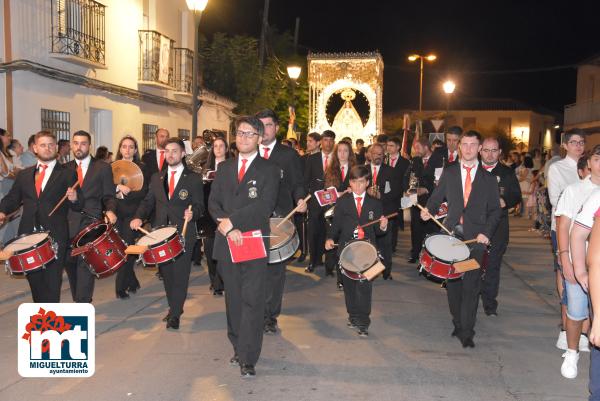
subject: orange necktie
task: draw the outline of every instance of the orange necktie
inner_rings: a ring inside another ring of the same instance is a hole
[[[169,199],[171,199],[173,195],[175,186],[175,179],[174,177],[177,171],[175,170],[176,171],[171,171],[171,176],[169,182]]]
[[[448,163],[452,163],[454,160],[454,154],[452,151],[449,155],[448,161],[450,162]]]
[[[79,161],[77,167],[77,173],[79,185],[80,189],[83,185],[83,182],[84,178],[82,168],[82,163],[83,162]]]
[[[242,181],[246,171],[246,164],[248,160],[246,159],[242,159],[242,165],[238,173],[238,183],[242,183],[240,182]]]
[[[323,167],[323,171],[326,171],[328,164],[328,155],[325,155],[325,157]]]
[[[271,150],[267,147],[264,148],[263,158],[265,159],[269,159],[269,150]]]
[[[164,150],[160,150],[159,166],[158,166],[159,171],[162,171],[162,168],[164,163],[165,157],[164,152],[165,152]]]
[[[46,168],[49,166],[45,164],[40,164],[38,168],[38,171],[40,167],[42,169],[38,174],[36,178],[35,184],[37,196],[39,197],[41,192],[43,180],[44,180]]]
[[[463,167],[466,171],[466,177],[464,187],[464,191],[463,195],[464,201],[464,207],[466,207],[468,202],[471,191],[472,186],[471,175],[471,171],[474,167],[475,166],[468,167],[463,165]]]
[[[356,197],[356,202],[357,212],[360,219],[360,217],[362,209],[362,205],[361,203],[362,201],[362,197]],[[359,226],[357,230],[358,232],[358,239],[363,239],[364,237],[364,232],[363,228]]]

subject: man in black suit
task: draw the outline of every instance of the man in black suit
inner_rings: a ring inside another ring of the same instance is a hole
[[[401,180],[396,174],[393,168],[383,163],[384,153],[384,146],[378,142],[369,147],[370,164],[368,166],[371,173],[371,185],[368,190],[369,195],[381,200],[383,210],[383,214],[387,216],[399,210],[401,195]],[[391,273],[392,265],[392,236],[390,230],[387,230],[385,235],[377,237],[377,245],[383,257],[383,261],[385,268],[383,275],[384,280],[392,279]],[[399,217],[395,217],[389,221],[391,222]]]
[[[482,148],[480,153],[483,167],[497,178],[500,194],[500,203],[502,210],[501,218],[497,228],[491,240],[491,242],[481,294],[482,303],[486,315],[497,315],[497,311],[498,303],[496,299],[499,291],[500,269],[503,256],[507,248],[509,241],[509,227],[508,210],[514,207],[521,202],[522,197],[519,183],[513,169],[498,162],[501,155],[498,139],[491,137],[483,141]]]
[[[387,155],[387,164],[394,169],[397,179],[397,185],[399,185],[400,195],[406,190],[403,186],[403,179],[409,167],[410,162],[400,154],[401,146],[401,139],[395,136],[389,138],[386,145]],[[399,216],[393,219],[390,219],[391,224],[390,229],[391,235],[392,251],[396,252],[398,233],[398,229],[404,231],[404,222],[403,213],[398,204]]]
[[[81,211],[84,200],[80,189],[75,190],[71,188],[77,181],[77,177],[74,172],[66,168],[57,161],[57,143],[55,135],[47,131],[41,131],[35,134],[34,149],[38,160],[36,164],[19,172],[10,191],[2,200],[0,204],[0,225],[6,220],[6,215],[15,211],[22,205],[22,216],[19,226],[18,235],[31,234],[35,231],[49,231],[52,238],[58,245],[57,258],[49,263],[43,269],[26,274],[32,293],[33,302],[48,302],[55,303],[60,302],[60,295],[62,280],[62,271],[68,246],[69,233],[67,219],[67,210]],[[50,212],[66,193],[68,201],[64,203],[49,217]]]
[[[324,171],[331,161],[333,156],[332,152],[335,142],[335,133],[330,130],[325,130],[321,136],[321,151],[313,154],[306,159],[304,174],[304,182],[305,190],[312,195],[308,203],[308,237],[310,257],[310,262],[306,270],[308,272],[313,272],[316,266],[323,265],[324,244],[326,231],[324,213],[325,209],[321,207],[315,197],[314,192],[320,190],[324,189]]]
[[[294,217],[297,231],[298,230],[300,238],[300,247],[301,252],[296,262],[302,263],[306,259],[306,255],[309,253],[308,246],[308,213],[297,213]],[[300,158],[301,170],[304,174],[306,167],[306,161],[311,155],[319,151],[321,135],[316,132],[310,132],[306,138],[306,151]]]
[[[150,149],[146,150],[142,157],[142,161],[144,164],[145,169],[144,176],[151,177],[155,173],[163,170],[167,168],[165,150],[166,143],[170,136],[170,134],[168,130],[164,128],[160,128],[156,130],[155,135],[156,149]]]
[[[404,178],[404,187],[406,191],[410,190],[415,191],[419,205],[426,206],[427,201],[435,186],[434,182],[435,180],[434,171],[431,167],[429,161],[432,154],[428,138],[422,136],[414,144],[415,157],[413,157],[408,171]],[[437,231],[438,227],[433,221],[423,221],[420,216],[420,209],[416,206],[410,207],[411,219],[411,249],[408,263],[416,263],[419,257],[423,242],[427,235]],[[411,184],[411,175],[414,175],[416,188],[409,188]],[[408,192],[407,195],[412,195]]]
[[[276,140],[276,135],[279,130],[279,121],[277,116],[272,110],[266,109],[254,115],[263,122],[264,132],[259,148],[259,155],[277,165],[280,171],[280,177],[279,192],[274,212],[275,217],[285,217],[297,205],[300,213],[306,212],[307,206],[303,199],[305,195],[300,158],[295,150],[282,144]],[[277,318],[281,312],[282,300],[284,290],[286,270],[285,262],[270,264],[267,269],[267,278],[265,308],[265,324],[264,331],[268,334],[273,334],[277,332]]]
[[[430,159],[429,163],[433,169],[439,168],[443,168],[449,164],[456,162],[459,158],[458,149],[459,140],[463,132],[462,128],[459,126],[453,126],[448,129],[445,136],[446,142],[444,146],[435,149]]]
[[[431,217],[429,211],[435,213],[444,199],[448,201],[448,214],[444,224],[456,233],[462,234],[464,239],[476,238],[477,242],[470,246],[470,254],[481,266],[486,248],[495,232],[501,217],[500,199],[497,178],[478,164],[478,153],[481,149],[481,135],[475,131],[467,131],[460,139],[461,160],[446,167],[438,184],[427,203],[427,208],[421,212],[421,218],[428,221]],[[461,279],[447,281],[447,295],[454,326],[453,336],[457,336],[464,347],[474,347],[473,339],[480,288],[481,268],[465,272]]]
[[[233,346],[234,354],[230,361],[231,364],[239,364],[242,377],[255,377],[255,366],[261,353],[264,326],[266,281],[268,257],[237,263],[232,263],[228,240],[239,246],[243,244],[242,232],[261,230],[266,253],[268,253],[270,228],[269,219],[275,209],[279,192],[280,171],[275,164],[258,156],[257,148],[264,131],[264,126],[260,120],[251,116],[243,116],[236,120],[236,142],[239,153],[238,157],[228,159],[220,164],[214,181],[212,185],[208,208],[210,214],[218,223],[213,252],[213,256],[218,262],[217,267],[225,286],[225,296],[229,339]]]
[[[168,167],[152,176],[147,194],[139,206],[130,225],[131,229],[138,230],[143,224],[143,220],[152,218],[152,226],[176,225],[181,235],[184,222],[195,220],[204,212],[203,182],[201,177],[184,166],[182,160],[185,153],[185,146],[182,140],[178,138],[171,138],[166,141],[165,150],[165,162]],[[180,317],[183,313],[183,307],[187,296],[192,254],[196,239],[196,232],[191,228],[193,224],[187,227],[185,235],[185,252],[171,263],[159,266],[169,306],[168,315],[162,320],[166,322],[166,329],[179,329]]]
[[[91,136],[86,131],[78,131],[73,134],[71,141],[71,149],[75,159],[65,164],[65,167],[75,172],[84,198],[84,209],[79,213],[70,210],[68,215],[70,239],[74,238],[80,231],[103,216],[103,210],[111,224],[115,224],[117,219],[116,214],[116,187],[113,182],[112,170],[109,164],[101,160],[92,158],[89,153],[91,142]],[[72,257],[68,255],[66,267],[73,299],[76,302],[91,303],[95,284],[95,277],[91,272],[81,256]]]

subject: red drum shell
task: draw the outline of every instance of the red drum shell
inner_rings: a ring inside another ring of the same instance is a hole
[[[166,238],[159,240],[155,243],[148,246],[148,250],[142,254],[142,262],[145,267],[150,267],[166,265],[174,261],[185,252],[185,247],[182,239],[176,229],[173,233]],[[161,229],[169,226],[161,226],[151,231],[151,234]]]
[[[38,234],[48,234],[44,239],[34,244],[30,247],[21,250],[15,251],[13,255],[7,260],[7,266],[11,274],[19,275],[26,274],[37,271],[45,267],[49,263],[56,258],[56,254],[55,245],[51,236],[46,232],[37,232],[39,233],[24,234],[13,239],[6,244],[5,248],[10,248],[10,244]]]
[[[113,274],[126,263],[128,255],[125,252],[127,245],[119,235],[117,230],[112,224],[101,221],[96,221],[83,229],[72,241],[74,247],[85,247],[89,248],[81,255],[91,271],[98,278],[104,278]],[[98,236],[98,231],[102,231],[99,235]]]

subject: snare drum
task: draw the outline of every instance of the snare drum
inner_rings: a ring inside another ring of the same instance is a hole
[[[468,259],[470,255],[470,250],[460,239],[446,234],[433,234],[426,237],[423,246],[419,260],[421,273],[425,270],[426,274],[440,279],[447,280],[457,279],[462,277],[463,273],[457,272],[453,269],[453,264]]]
[[[280,218],[270,218],[270,227],[271,237],[269,243],[269,262],[270,264],[282,262],[292,257],[299,247],[299,237],[295,227],[294,223],[289,220],[284,221],[279,227],[278,225],[284,219]]]
[[[384,270],[385,266],[381,263],[379,254],[375,246],[366,240],[355,240],[348,243],[342,250],[340,254],[339,261],[340,268],[342,273],[349,278],[355,280],[372,280]]]
[[[127,245],[119,235],[116,227],[101,220],[98,220],[84,228],[72,241],[72,256],[81,254],[84,261],[87,263],[90,270],[97,278],[102,278],[110,276],[125,264],[128,256],[125,252]]]
[[[30,234],[24,234],[9,241],[3,250],[14,254],[7,260],[6,267],[11,274],[17,275],[26,274],[37,271],[45,267],[49,263],[57,258],[57,245],[48,232],[38,232]]]
[[[145,267],[156,267],[170,263],[174,261],[185,252],[185,248],[183,240],[179,234],[176,226],[161,226],[151,231],[151,233],[144,236],[139,239],[136,244],[143,246],[147,246],[149,249],[142,254],[142,262]]]

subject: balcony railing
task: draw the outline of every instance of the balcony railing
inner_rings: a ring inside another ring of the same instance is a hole
[[[580,102],[565,106],[564,115],[564,121],[566,126],[577,124],[595,122],[600,122],[600,101],[596,101],[588,100],[589,101]]]
[[[174,86],[176,91],[182,93],[191,94],[192,92],[193,55],[193,53],[190,49],[184,48],[174,48]]]
[[[174,41],[156,31],[139,30],[139,57],[138,80],[140,84],[159,86],[172,88],[174,85],[173,62],[173,47]]]
[[[105,66],[105,6],[93,0],[52,0],[52,47],[51,51],[59,56],[69,58],[76,62],[101,66]]]

